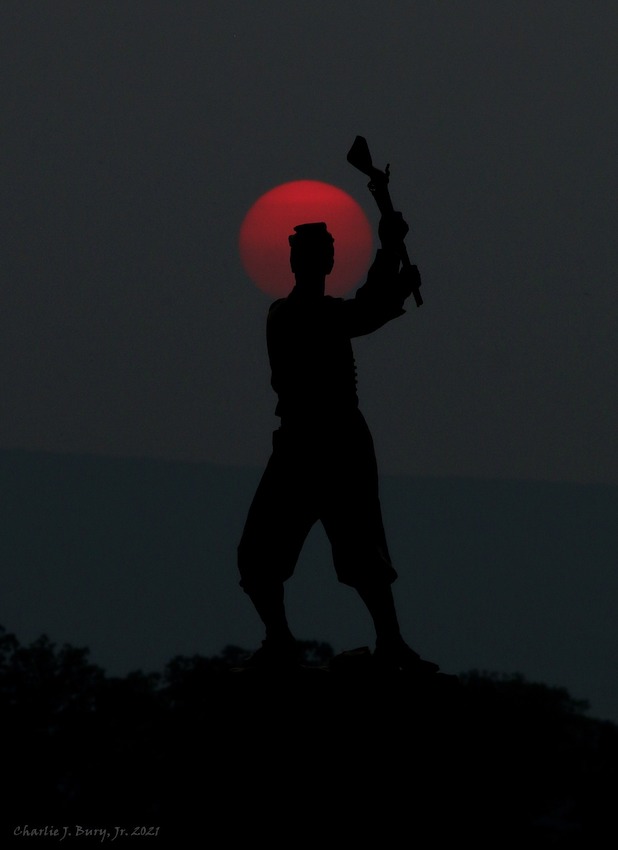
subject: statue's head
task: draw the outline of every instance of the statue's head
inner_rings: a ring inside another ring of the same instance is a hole
[[[294,229],[295,233],[289,236],[290,252],[290,262],[293,273],[298,276],[321,276],[330,274],[334,264],[334,239],[328,231],[325,222],[317,222],[298,225]]]

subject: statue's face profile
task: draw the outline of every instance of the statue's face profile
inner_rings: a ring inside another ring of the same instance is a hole
[[[291,268],[295,275],[308,276],[321,276],[330,274],[334,265],[334,242],[333,238],[326,228],[324,223],[300,225],[294,228],[295,234],[289,237],[289,241],[291,249],[290,256]]]

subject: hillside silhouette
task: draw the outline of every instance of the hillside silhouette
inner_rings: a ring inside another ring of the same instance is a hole
[[[18,825],[64,824],[97,827],[159,827],[157,835],[141,840],[178,846],[179,840],[208,844],[223,833],[228,840],[283,841],[293,844],[302,838],[394,842],[403,836],[470,838],[490,846],[506,846],[511,839],[535,843],[526,846],[590,847],[604,835],[615,802],[618,726],[586,716],[586,704],[572,699],[567,690],[529,682],[521,677],[475,672],[423,687],[406,674],[379,674],[371,668],[367,651],[335,656],[328,644],[303,641],[304,669],[289,674],[235,672],[246,652],[231,645],[214,657],[175,657],[158,673],[137,672],[115,678],[90,661],[88,649],[54,645],[45,635],[25,647],[3,629],[0,635],[0,715],[8,746],[3,764],[3,844],[24,842],[13,834]]]

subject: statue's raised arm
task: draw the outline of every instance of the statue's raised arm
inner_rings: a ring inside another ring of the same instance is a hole
[[[401,213],[394,210],[388,186],[390,177],[390,167],[388,163],[383,171],[373,165],[372,159],[366,139],[361,136],[357,136],[347,155],[348,162],[370,178],[368,186],[382,216],[381,227],[389,227],[389,222],[401,217]],[[402,237],[398,242],[398,250],[402,266],[400,273],[406,281],[418,307],[424,303],[419,290],[421,283],[420,275],[417,266],[412,264]]]

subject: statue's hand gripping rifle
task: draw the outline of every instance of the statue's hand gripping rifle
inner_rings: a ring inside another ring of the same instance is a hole
[[[370,177],[368,187],[373,196],[382,215],[387,216],[393,213],[394,209],[388,188],[389,178],[389,165],[382,171],[373,166],[372,160],[365,137],[357,136],[347,155],[347,161],[363,173]],[[399,250],[402,269],[400,273],[405,275],[408,280],[417,306],[420,307],[423,303],[419,288],[421,284],[420,276],[417,267],[410,262],[405,244],[402,239]]]

